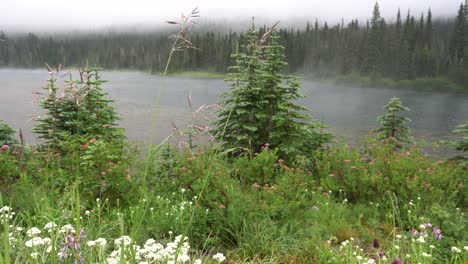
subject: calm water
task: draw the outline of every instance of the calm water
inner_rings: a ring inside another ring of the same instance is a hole
[[[376,127],[376,118],[383,112],[382,107],[393,96],[398,96],[411,110],[407,116],[413,120],[410,124],[414,136],[429,143],[450,137],[450,132],[456,125],[468,120],[468,93],[426,91],[406,89],[371,88],[346,87],[329,85],[307,80],[302,80],[302,93],[308,97],[299,102],[308,107],[315,116],[329,126],[331,131],[351,144],[358,142],[368,132]],[[108,81],[103,87],[115,101],[115,105],[122,116],[121,124],[126,130],[129,138],[149,141],[152,117],[161,79],[161,77],[138,72],[103,71],[101,76]],[[180,128],[186,127],[191,117],[191,113],[186,97],[191,95],[192,104],[195,109],[204,104],[208,105],[219,102],[218,95],[228,89],[230,85],[219,79],[179,77],[167,77],[164,83],[164,89],[162,94],[155,138],[160,141],[172,132],[172,121]],[[33,92],[39,92],[49,76],[45,70],[13,69],[0,69],[0,118],[5,120],[17,129],[22,128],[28,143],[36,142],[31,130],[34,124],[33,117],[42,114],[37,103],[39,96]]]

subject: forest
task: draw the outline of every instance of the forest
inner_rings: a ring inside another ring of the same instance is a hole
[[[287,71],[322,78],[334,78],[342,76],[357,76],[397,81],[421,79],[427,79],[426,85],[432,81],[433,85],[441,85],[448,82],[460,88],[468,88],[468,54],[466,50],[468,35],[466,5],[461,4],[458,13],[451,18],[434,20],[430,8],[426,13],[418,14],[398,10],[396,16],[387,20],[380,15],[380,9],[377,3],[372,12],[371,19],[366,21],[353,20],[332,25],[325,22],[308,22],[303,26],[279,29],[281,44],[286,47]],[[45,61],[51,65],[79,66],[87,63],[108,69],[135,69],[159,73],[163,71],[166,58],[166,52],[170,47],[169,33],[160,32],[138,33],[112,33],[92,34],[40,36],[34,33],[8,35],[0,31],[0,67],[42,67]],[[181,49],[174,57],[170,67],[170,71],[198,71],[225,72],[228,66],[232,64],[231,55],[239,50],[239,46],[247,42],[245,33],[233,32],[212,31],[203,33],[192,32],[190,41],[196,49]],[[264,25],[259,31],[264,33],[269,28]]]

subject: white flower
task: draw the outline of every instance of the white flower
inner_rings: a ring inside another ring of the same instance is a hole
[[[9,212],[11,212],[12,208],[8,207],[9,206],[5,206],[1,208],[0,209],[0,214],[4,213],[7,214]]]
[[[360,256],[355,257],[358,259],[356,260],[360,260],[359,261],[363,259],[363,258],[364,257]]]
[[[397,249],[401,248],[397,245],[394,245],[395,249],[399,250]]]
[[[468,246],[464,246],[464,250],[467,251],[468,251]]]
[[[87,246],[92,247],[96,245],[96,242],[92,240],[91,240],[87,242]]]
[[[36,227],[33,227],[30,229],[25,233],[29,236],[27,237],[35,237],[33,236],[37,235],[41,233],[41,230]]]
[[[89,210],[86,210],[85,213],[85,215],[89,216],[91,213]]]
[[[107,240],[104,238],[99,238],[94,241],[94,242],[98,245],[102,247],[103,247],[107,244]]]
[[[225,259],[226,261],[226,257],[221,253],[218,253],[214,255],[213,258],[214,259],[218,261],[220,263],[224,261]]]
[[[434,249],[436,247],[434,245],[430,245],[429,248]]]
[[[375,264],[375,260],[373,259],[368,259],[367,263],[370,264]]]
[[[49,245],[46,250],[46,253],[50,253],[52,251],[52,247],[53,246]]]
[[[51,222],[47,223],[44,227],[45,230],[49,230],[50,232],[50,230],[55,228],[56,226],[57,228],[57,224],[54,222]]]
[[[114,241],[115,245],[117,245],[119,248],[122,244],[125,246],[126,246],[130,245],[132,241],[130,237],[126,236],[123,236],[119,238]]]
[[[200,259],[196,259],[194,262],[194,264],[202,264],[202,260]]]
[[[45,241],[40,237],[33,237],[33,238],[25,242],[25,246],[27,247],[31,247],[40,246],[45,244]]]
[[[394,237],[397,239],[401,239],[403,237],[399,234],[398,234]]]
[[[424,257],[431,257],[431,254],[425,253],[427,252],[422,252],[421,256],[422,255]]]
[[[461,253],[461,250],[458,248],[454,246],[452,246],[451,249],[451,251],[457,253]]]
[[[36,252],[31,253],[30,255],[33,259],[37,259],[37,258],[39,254]]]
[[[183,193],[186,191],[183,187],[181,190],[182,194]]]
[[[67,225],[62,226],[59,232],[62,233],[75,233],[75,230],[71,224],[67,224]]]
[[[16,227],[16,231],[19,232],[20,232],[24,229],[21,227]]]
[[[425,243],[424,237],[422,236],[421,236],[417,239],[415,240],[420,243]]]

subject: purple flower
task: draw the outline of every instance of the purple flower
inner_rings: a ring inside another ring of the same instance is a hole
[[[439,240],[440,240],[444,237],[443,236],[441,232],[441,229],[437,227],[436,227],[434,228],[433,229],[433,233],[435,238]]]
[[[385,256],[385,255],[384,251],[380,251],[378,254],[381,259],[383,256]]]
[[[378,240],[376,239],[374,239],[373,244],[374,249],[375,248],[379,248],[380,246],[380,244]]]
[[[426,222],[425,224],[424,222],[424,226],[428,227],[432,227],[432,224],[430,222]]]
[[[413,236],[417,236],[419,233],[415,228],[412,233]]]
[[[402,264],[402,262],[400,258],[398,258],[391,263],[392,264]]]

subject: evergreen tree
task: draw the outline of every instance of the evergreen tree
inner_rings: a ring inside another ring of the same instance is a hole
[[[221,142],[224,149],[229,149],[235,154],[239,154],[248,150],[249,154],[259,153],[265,144],[278,149],[280,157],[290,160],[299,155],[312,155],[315,150],[331,138],[329,134],[317,132],[321,125],[310,121],[310,116],[303,113],[306,109],[297,105],[292,101],[303,96],[297,92],[300,86],[294,77],[285,76],[281,73],[286,65],[284,61],[284,48],[278,42],[278,36],[272,33],[272,29],[266,32],[259,40],[253,24],[248,34],[248,44],[241,47],[243,52],[234,55],[236,64],[230,68],[231,72],[228,79],[232,82],[230,91],[222,96],[227,99],[222,103],[224,110],[220,113],[215,134]]]
[[[0,145],[4,145],[5,144],[9,145],[14,143],[15,141],[15,136],[14,138],[15,131],[9,124],[2,120],[0,120]]]
[[[379,137],[382,139],[394,139],[398,145],[401,143],[407,143],[411,142],[410,129],[404,124],[410,121],[410,119],[400,115],[400,111],[409,111],[409,108],[403,106],[399,98],[393,97],[384,108],[388,111],[384,114],[378,117],[378,123],[381,126],[373,131],[379,133]]]
[[[111,107],[112,100],[106,98],[107,94],[103,92],[101,86],[104,81],[100,78],[99,69],[93,69],[86,67],[80,68],[80,80],[68,80],[68,85],[63,91],[63,96],[58,96],[59,89],[56,83],[57,80],[49,67],[50,78],[47,85],[44,89],[48,95],[41,101],[40,105],[46,112],[45,116],[38,119],[39,124],[36,125],[33,130],[54,147],[58,146],[60,142],[72,138],[99,138],[108,141],[119,141],[123,138],[123,134],[119,129],[115,128],[115,124],[118,119],[118,115],[112,105]]]

